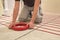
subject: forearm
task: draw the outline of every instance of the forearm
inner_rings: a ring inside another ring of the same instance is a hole
[[[31,22],[35,23],[34,22],[36,18],[39,5],[41,0],[35,0],[34,8],[31,20]]]
[[[15,1],[15,5],[13,13],[13,17],[12,21],[15,22],[16,21],[19,10],[20,1],[19,3],[19,1]]]

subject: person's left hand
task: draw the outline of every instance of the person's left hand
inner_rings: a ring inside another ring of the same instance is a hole
[[[29,22],[29,24],[28,22],[29,28],[34,28],[34,23],[33,22]]]

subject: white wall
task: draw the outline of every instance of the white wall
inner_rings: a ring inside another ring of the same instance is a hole
[[[42,9],[45,11],[52,12],[60,14],[60,0],[42,0]]]
[[[47,12],[51,12],[60,14],[60,0],[42,0],[42,10]],[[13,12],[14,0],[6,0],[8,1],[8,5],[9,11],[11,14]]]
[[[3,11],[3,9],[2,0],[0,0],[0,17],[2,15]]]

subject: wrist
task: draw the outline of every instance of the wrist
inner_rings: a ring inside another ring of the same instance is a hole
[[[12,21],[10,22],[14,22],[16,21]]]

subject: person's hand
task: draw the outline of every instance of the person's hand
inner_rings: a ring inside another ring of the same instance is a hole
[[[11,22],[8,28],[12,28],[10,27],[15,26],[15,22]]]
[[[34,28],[34,23],[33,22],[29,22],[29,24],[28,22],[29,28]]]

